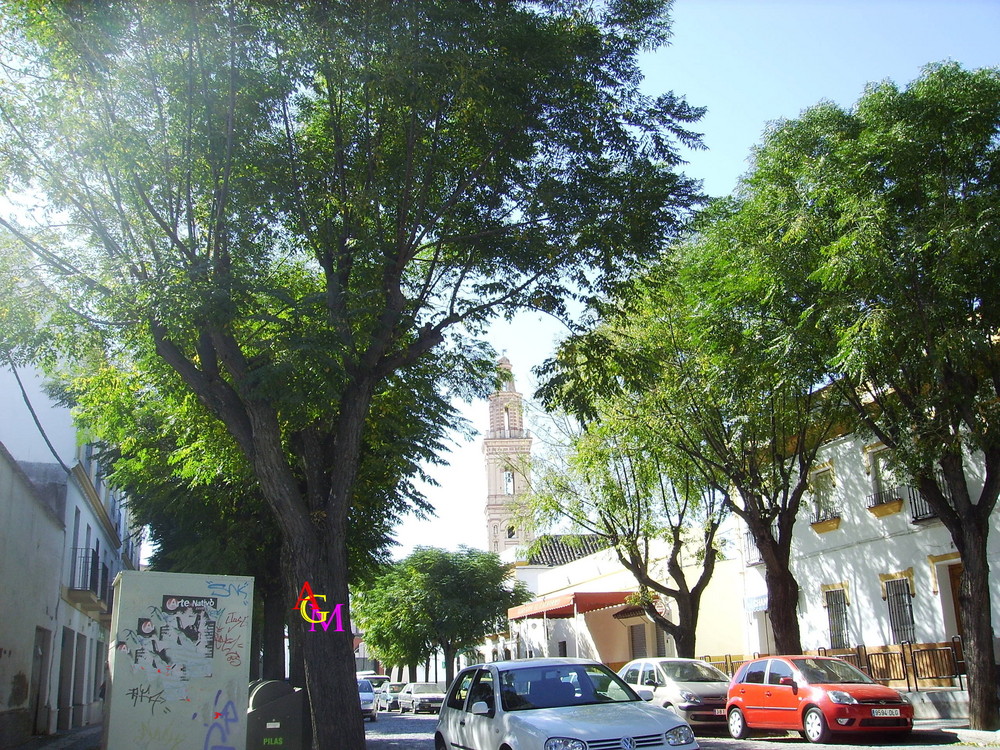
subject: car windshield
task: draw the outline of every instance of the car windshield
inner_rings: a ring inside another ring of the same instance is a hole
[[[359,692],[365,692],[369,693],[374,692],[372,685],[370,681],[366,679],[361,679],[363,680],[358,680],[358,688]]]
[[[808,683],[813,684],[849,684],[854,683],[871,684],[875,681],[848,663],[833,659],[821,659],[804,658],[791,660]]]
[[[443,693],[443,688],[441,685],[434,683],[416,683],[413,688],[413,693],[418,694]]]
[[[601,664],[558,664],[510,669],[499,672],[502,705],[505,711],[515,711],[590,704],[640,701],[639,696],[612,672]]]
[[[401,691],[405,687],[405,683],[388,683],[385,689],[392,693],[397,693]]]
[[[730,678],[722,672],[709,664],[697,662],[661,662],[660,666],[664,673],[669,679],[679,682],[728,682]]]

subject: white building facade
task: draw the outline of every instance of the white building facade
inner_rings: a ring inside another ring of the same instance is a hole
[[[119,571],[139,568],[140,534],[133,528],[122,497],[105,485],[88,444],[80,443],[68,409],[56,404],[45,394],[40,374],[28,369],[0,370],[0,516],[0,587],[9,601],[0,614],[0,746],[14,745],[33,734],[44,734],[101,722],[101,698],[109,640],[112,582]]]
[[[893,477],[885,447],[850,433],[828,442],[822,449],[810,477],[810,489],[795,525],[790,564],[800,587],[799,616],[803,650],[877,648],[905,642],[923,644],[948,643],[962,634],[957,612],[958,580],[962,562],[948,531],[915,489]],[[746,652],[769,653],[768,633],[763,621],[766,596],[762,568],[754,546],[747,536],[743,546],[745,568]],[[1000,581],[1000,512],[993,512],[988,551],[992,581]],[[970,491],[975,498],[983,486],[983,464],[973,456],[966,467]],[[991,584],[993,621],[1000,624],[1000,585]],[[994,638],[994,657],[1000,657],[1000,638]]]

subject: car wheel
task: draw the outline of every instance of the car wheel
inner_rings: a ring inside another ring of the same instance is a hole
[[[435,750],[447,750],[447,746],[442,736],[437,734],[435,737]]]
[[[803,721],[803,731],[807,740],[813,743],[824,743],[829,741],[831,734],[822,711],[818,708],[812,707],[806,711]]]
[[[743,739],[747,737],[747,728],[744,716],[739,708],[732,708],[728,715],[728,729],[731,737],[735,739]]]
[[[374,724],[377,720],[377,712],[373,712],[370,721]]]

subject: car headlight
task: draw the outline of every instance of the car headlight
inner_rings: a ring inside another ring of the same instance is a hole
[[[668,745],[675,746],[687,745],[693,743],[695,739],[694,734],[690,727],[686,724],[682,724],[670,730],[665,733],[665,739]]]
[[[583,741],[576,739],[560,737],[554,737],[546,740],[544,746],[544,750],[587,750],[586,745]]]
[[[855,704],[859,702],[851,695],[847,692],[839,690],[831,690],[826,693],[834,704]]]
[[[680,694],[683,700],[688,703],[701,703],[701,698],[697,695],[692,692],[685,690],[681,690]]]

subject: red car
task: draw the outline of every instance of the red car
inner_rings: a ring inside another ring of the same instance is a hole
[[[907,734],[912,730],[913,707],[899,692],[878,683],[845,661],[833,657],[805,656],[773,656],[750,661],[741,667],[730,683],[727,700],[727,721],[730,735],[737,739],[745,738],[750,730],[759,729],[800,731],[805,738],[814,743],[827,742],[836,734],[855,732],[873,732]]]

